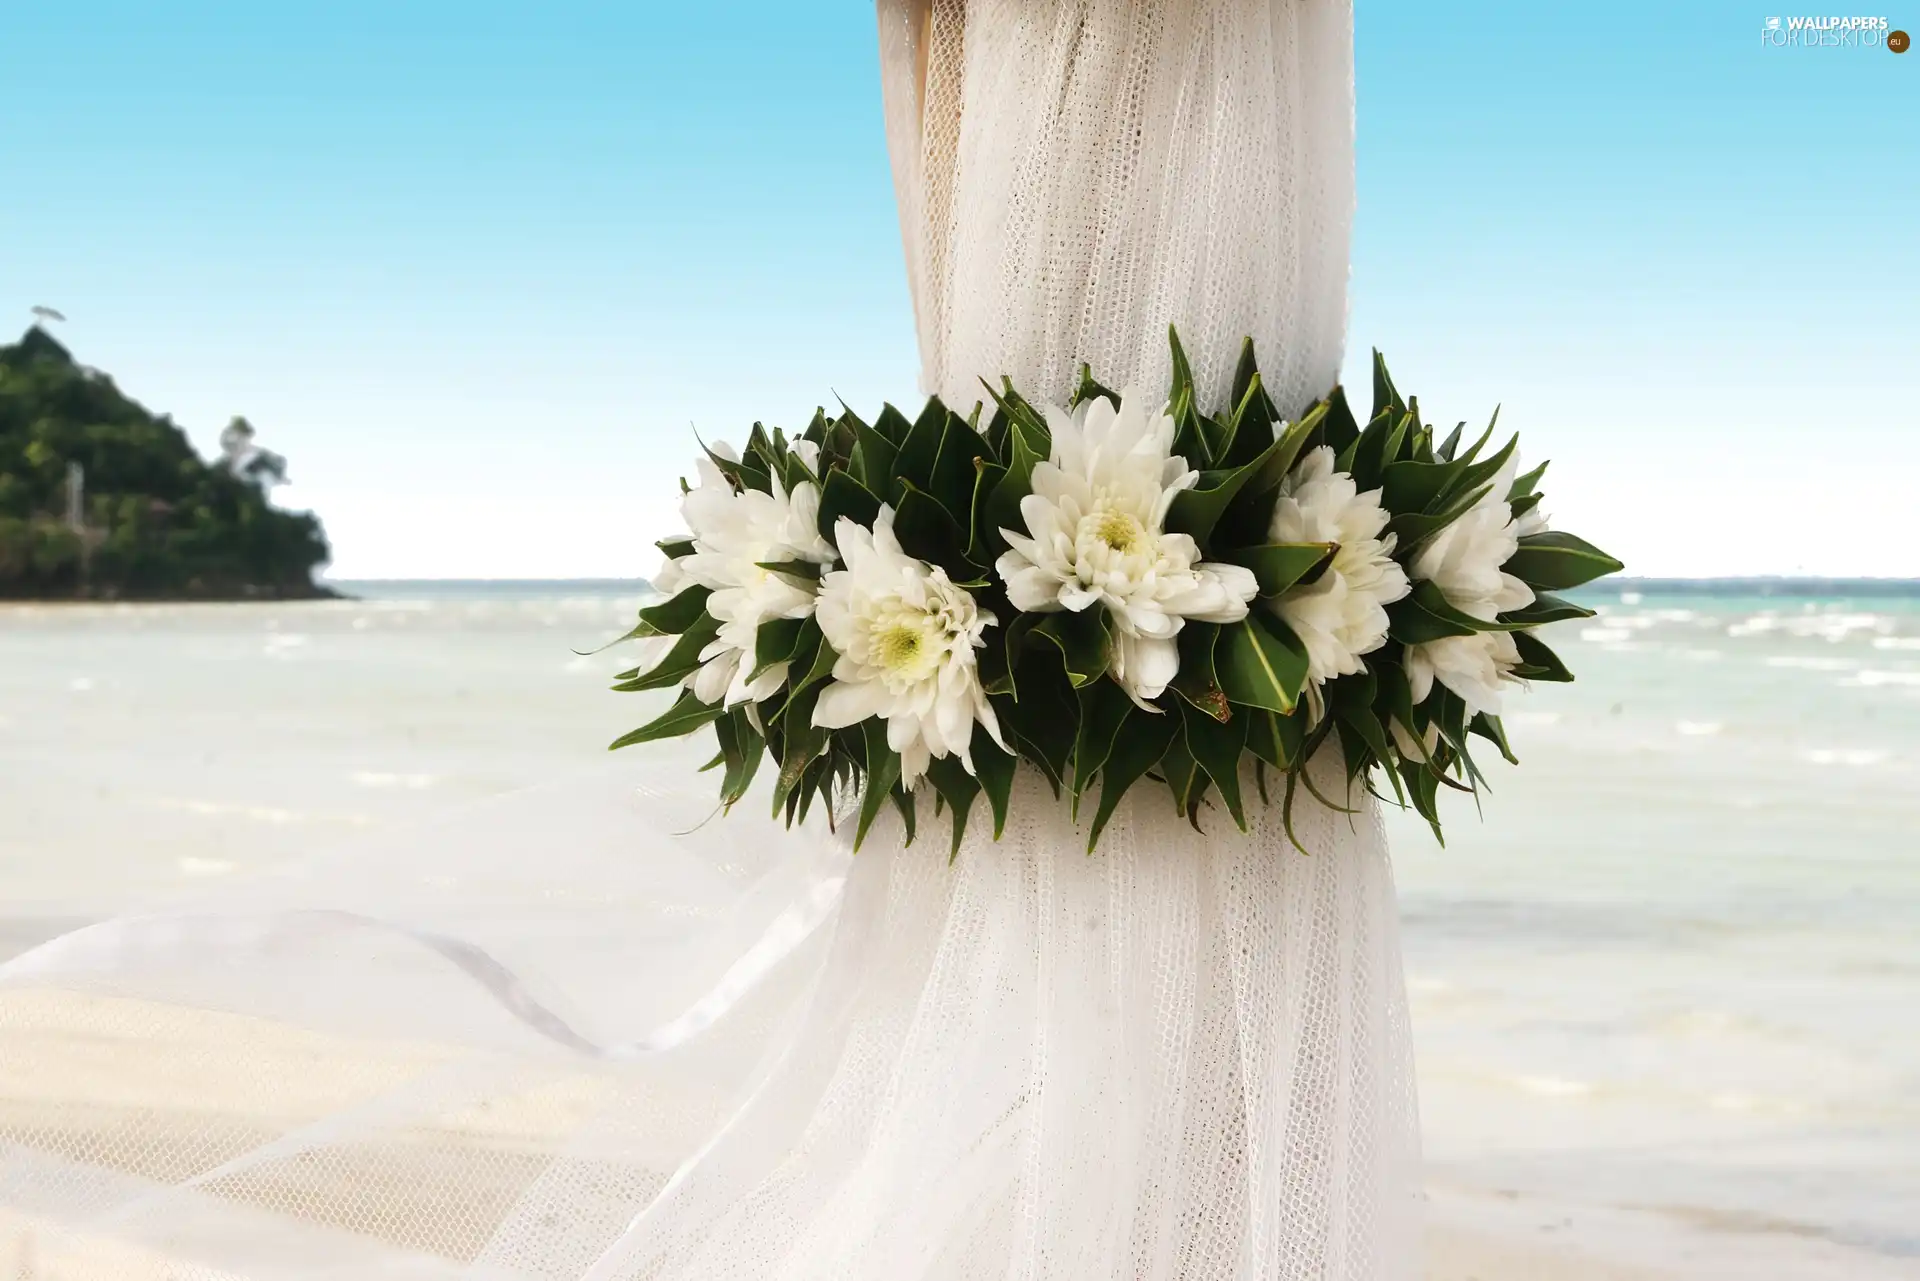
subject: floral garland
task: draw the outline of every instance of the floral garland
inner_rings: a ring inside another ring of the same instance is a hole
[[[1098,787],[1089,850],[1128,788],[1155,779],[1196,827],[1213,794],[1244,831],[1243,758],[1250,755],[1263,802],[1270,768],[1280,776],[1288,835],[1297,787],[1313,788],[1305,765],[1325,743],[1337,743],[1350,782],[1379,775],[1439,833],[1438,789],[1476,791],[1484,780],[1468,749],[1476,735],[1514,761],[1498,713],[1505,684],[1573,679],[1535,629],[1593,612],[1553,595],[1623,567],[1574,535],[1547,529],[1538,486],[1545,466],[1517,476],[1517,437],[1489,454],[1494,425],[1462,449],[1463,424],[1440,441],[1375,353],[1373,415],[1359,426],[1340,387],[1289,423],[1263,388],[1250,341],[1244,346],[1225,413],[1202,414],[1179,337],[1172,335],[1173,381],[1165,402],[1100,386],[1086,369],[1067,408],[1037,408],[1006,383],[985,426],[934,400],[911,422],[889,405],[874,422],[819,411],[798,438],[755,424],[744,451],[709,447],[681,504],[690,533],[658,544],[668,559],[632,633],[652,651],[615,686],[622,691],[682,688],[672,707],[613,747],[716,729],[723,805],[744,797],[764,756],[774,761],[773,807],[791,823],[837,788],[859,793],[855,848],[890,799],[913,837],[917,798],[929,785],[950,816],[956,853],[975,799],[984,792],[1001,835],[1017,761],[1028,762],[1077,808]]]

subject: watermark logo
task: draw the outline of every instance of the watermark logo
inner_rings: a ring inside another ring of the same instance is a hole
[[[1794,17],[1766,17],[1761,31],[1763,48],[1877,48],[1883,46],[1896,53],[1904,52],[1911,46],[1907,32],[1893,29],[1890,20],[1883,16],[1840,16]]]

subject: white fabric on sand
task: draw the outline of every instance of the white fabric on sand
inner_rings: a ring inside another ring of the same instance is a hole
[[[305,865],[196,903],[90,928],[0,966],[0,1255],[61,1277],[311,1279],[1058,1281],[1383,1281],[1413,1276],[1417,1150],[1409,1042],[1389,863],[1371,801],[1349,816],[1301,797],[1292,849],[1274,808],[1256,807],[1250,836],[1210,811],[1196,832],[1151,785],[1126,802],[1093,856],[1064,804],[1023,774],[1004,841],[978,816],[954,861],[929,804],[910,849],[890,813],[856,857],[820,821],[787,833],[756,798],[715,819],[698,749],[679,745],[616,759],[606,772]],[[1350,10],[1314,0],[880,0],[889,118],[928,386],[965,403],[981,375],[1012,374],[1032,396],[1063,396],[1084,358],[1110,382],[1165,383],[1165,324],[1177,322],[1216,401],[1242,335],[1255,337],[1285,409],[1327,390],[1341,357],[1351,179]]]

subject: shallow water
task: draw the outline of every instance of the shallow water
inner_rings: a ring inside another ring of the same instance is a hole
[[[1437,1179],[1651,1209],[1696,1224],[1828,1238],[1882,1255],[1920,1256],[1920,893],[1920,611],[1912,601],[1644,597],[1595,594],[1602,618],[1564,626],[1554,640],[1582,680],[1513,699],[1507,721],[1524,768],[1495,772],[1484,823],[1455,805],[1442,851],[1412,823],[1395,830],[1428,1146]]]
[[[1596,593],[1603,615],[1554,637],[1582,682],[1514,697],[1507,721],[1524,768],[1496,767],[1482,822],[1469,802],[1451,806],[1444,851],[1417,821],[1393,819],[1429,1154],[1436,1187],[1648,1211],[1692,1227],[1827,1238],[1888,1259],[1920,1257],[1920,884],[1920,601],[1647,596]],[[68,925],[115,909],[604,761],[604,744],[642,718],[635,699],[605,692],[621,654],[581,655],[627,627],[637,593],[603,585],[491,588],[407,585],[354,601],[276,605],[0,607],[0,957]]]

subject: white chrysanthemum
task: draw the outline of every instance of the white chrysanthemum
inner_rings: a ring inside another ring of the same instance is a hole
[[[1385,606],[1406,596],[1411,588],[1403,568],[1393,559],[1394,535],[1384,533],[1390,517],[1382,508],[1380,490],[1359,493],[1353,476],[1336,470],[1334,450],[1324,445],[1306,454],[1282,484],[1271,521],[1270,537],[1273,542],[1329,542],[1337,545],[1330,563],[1313,583],[1292,587],[1270,605],[1308,649],[1310,681],[1314,684],[1363,671],[1362,657],[1385,645],[1390,624]]]
[[[751,682],[757,629],[770,620],[804,618],[814,611],[815,591],[812,584],[761,568],[762,564],[804,560],[826,566],[835,560],[833,547],[817,533],[818,489],[807,481],[787,492],[776,477],[773,493],[735,492],[713,462],[702,458],[697,465],[701,483],[684,496],[681,509],[694,543],[693,553],[670,562],[665,574],[677,587],[694,582],[712,589],[706,609],[720,624],[718,636],[699,653],[703,664],[688,682],[701,700],[732,705],[769,698],[786,679],[786,664],[775,664]]]
[[[1493,479],[1489,490],[1473,507],[1430,539],[1416,553],[1409,567],[1413,579],[1433,582],[1454,608],[1476,619],[1492,622],[1502,613],[1524,608],[1535,599],[1530,587],[1502,568],[1517,550],[1521,529],[1507,500],[1519,463],[1515,454]],[[1498,713],[1500,687],[1521,662],[1511,636],[1500,631],[1444,639],[1408,647],[1407,670],[1416,703],[1425,699],[1435,679],[1465,700],[1471,712]]]
[[[831,682],[820,695],[813,714],[814,725],[837,730],[877,716],[886,721],[888,746],[902,757],[902,784],[911,788],[925,773],[932,759],[956,755],[971,774],[970,744],[976,720],[1004,748],[997,720],[978,679],[974,650],[984,645],[983,631],[997,621],[941,570],[904,553],[894,534],[892,507],[883,506],[871,532],[844,517],[836,525],[836,541],[846,568],[828,573],[822,580],[816,618],[824,636],[837,655]]]
[[[1522,661],[1510,632],[1486,632],[1465,636],[1448,637],[1408,647],[1405,663],[1413,700],[1417,705],[1429,696],[1436,680],[1461,697],[1471,714],[1499,714],[1502,686],[1514,679],[1512,672]]]
[[[1050,406],[1045,412],[1052,436],[1052,458],[1032,469],[1032,492],[1020,502],[1027,534],[1001,529],[1011,548],[996,564],[1016,608],[1029,612],[1080,611],[1098,603],[1111,617],[1114,646],[1112,674],[1140,705],[1160,695],[1179,670],[1176,636],[1187,619],[1224,623],[1242,620],[1258,588],[1251,572],[1239,566],[1201,563],[1198,545],[1188,535],[1165,532],[1164,521],[1175,494],[1194,485],[1199,476],[1171,451],[1176,425],[1164,412],[1148,411],[1144,397],[1130,389],[1117,412],[1104,397],[1095,397],[1071,413]]]
[[[1435,582],[1454,608],[1482,621],[1493,621],[1499,613],[1523,608],[1534,600],[1531,588],[1502,568],[1517,550],[1520,531],[1507,499],[1519,463],[1516,454],[1494,478],[1488,491],[1474,506],[1423,544],[1409,566],[1413,579]]]
[[[1429,724],[1421,735],[1417,736],[1398,717],[1389,720],[1389,728],[1396,747],[1407,761],[1424,762],[1430,759],[1439,746],[1440,732],[1438,724]]]

